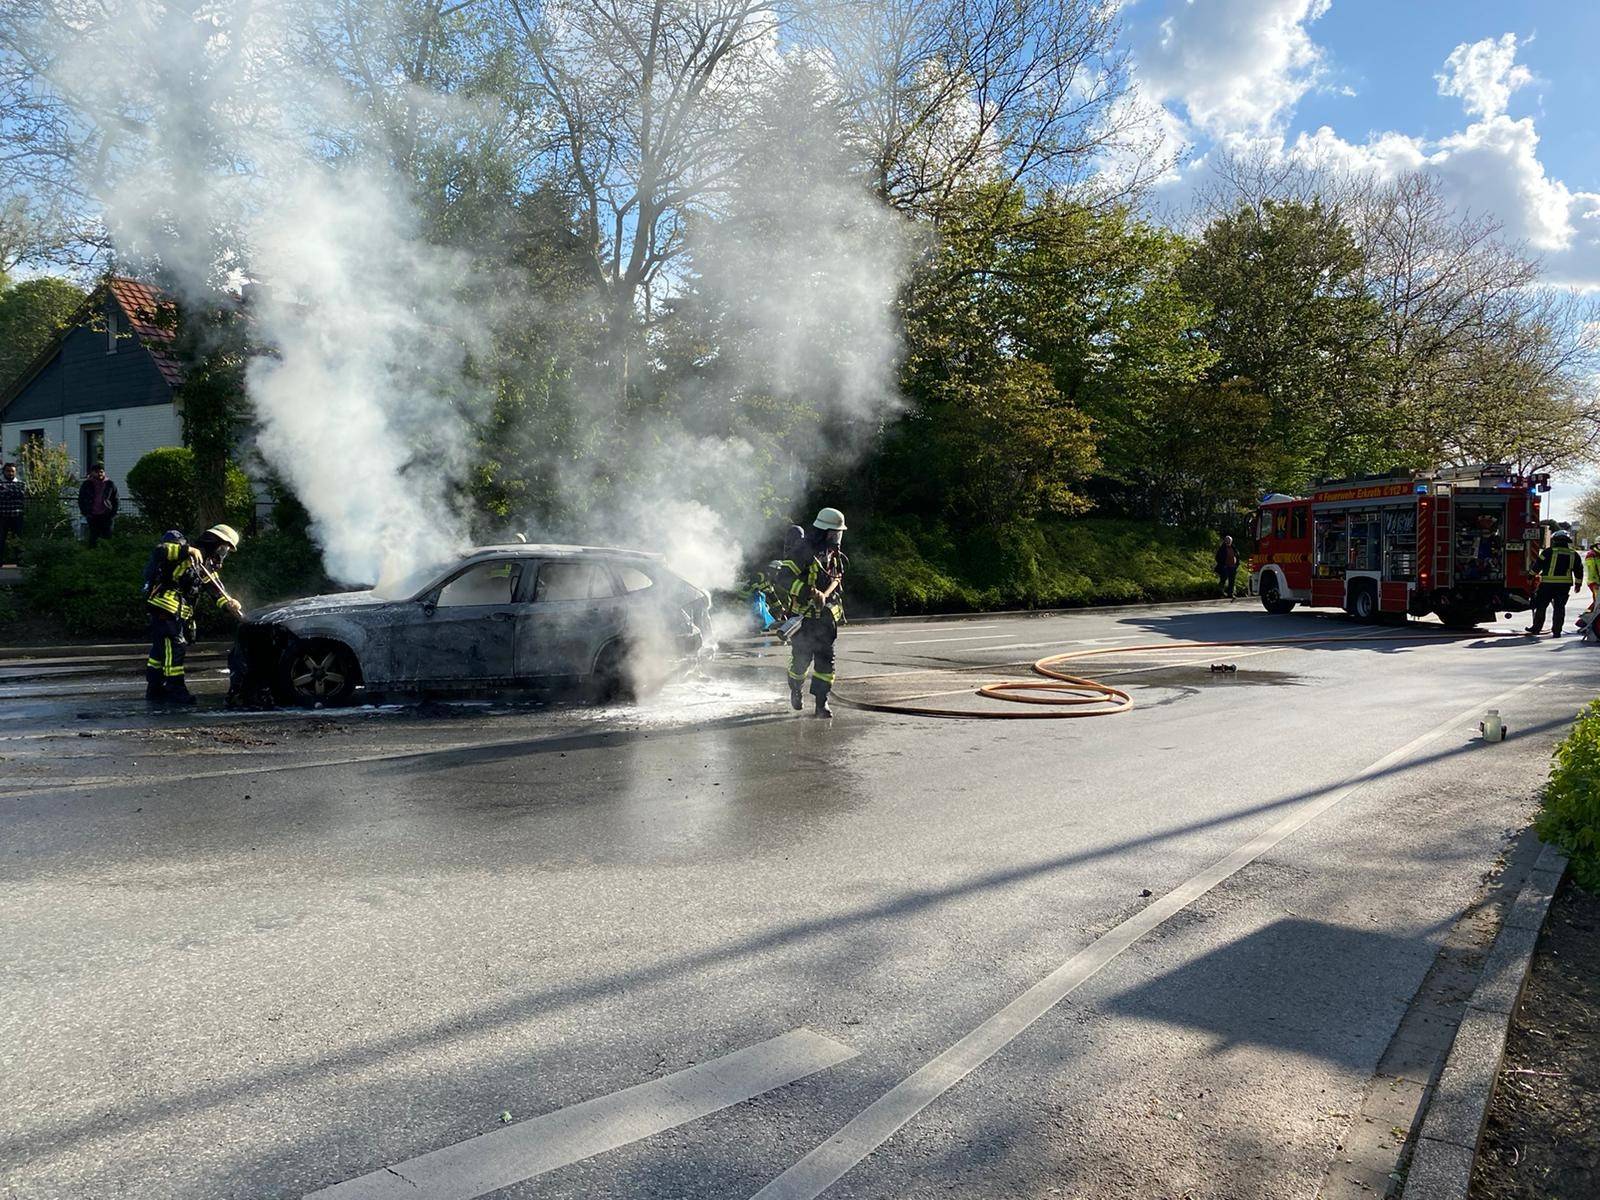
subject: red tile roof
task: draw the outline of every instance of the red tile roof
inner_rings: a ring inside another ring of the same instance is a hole
[[[170,295],[148,284],[125,277],[108,276],[104,284],[116,300],[127,320],[131,331],[136,334],[169,384],[175,388],[182,382],[183,368],[174,351],[176,335],[176,322],[170,309],[176,303]]]

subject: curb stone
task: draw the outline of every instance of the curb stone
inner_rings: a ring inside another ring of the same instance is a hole
[[[1401,1200],[1467,1200],[1477,1151],[1504,1053],[1509,1027],[1531,967],[1532,956],[1544,920],[1567,865],[1567,857],[1557,847],[1546,844],[1497,936],[1453,1043],[1420,1132]]]

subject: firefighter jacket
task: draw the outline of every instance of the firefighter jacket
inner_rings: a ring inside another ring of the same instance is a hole
[[[1592,550],[1585,556],[1584,569],[1584,577],[1587,584],[1592,587],[1600,587],[1600,553]]]
[[[190,548],[182,542],[168,540],[157,544],[147,573],[149,584],[146,599],[150,606],[185,622],[192,620],[201,590],[209,585]],[[215,602],[220,607],[226,602],[213,588]]]
[[[786,560],[776,578],[783,605],[791,614],[813,618],[828,615],[836,623],[844,622],[843,593],[843,576],[847,561],[838,551],[826,550],[820,555],[798,562]],[[818,603],[812,590],[828,593],[826,602]]]
[[[1542,551],[1536,567],[1542,583],[1575,586],[1578,578],[1579,552],[1571,547],[1557,547],[1551,546]]]

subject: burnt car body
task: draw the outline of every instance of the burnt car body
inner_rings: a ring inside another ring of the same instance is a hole
[[[369,693],[582,687],[591,698],[606,699],[650,689],[698,660],[711,614],[709,595],[671,572],[659,555],[613,548],[518,544],[484,547],[388,589],[316,596],[249,612],[239,630],[232,663],[238,690],[269,688],[280,703],[337,705],[350,702],[362,687]]]

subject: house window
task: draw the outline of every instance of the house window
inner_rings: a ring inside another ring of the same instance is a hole
[[[103,463],[105,459],[104,448],[104,432],[103,425],[81,427],[81,464],[85,474],[97,463]]]
[[[107,334],[107,354],[114,354],[118,352],[119,316],[117,307],[114,302],[107,304],[105,315],[105,322]]]

